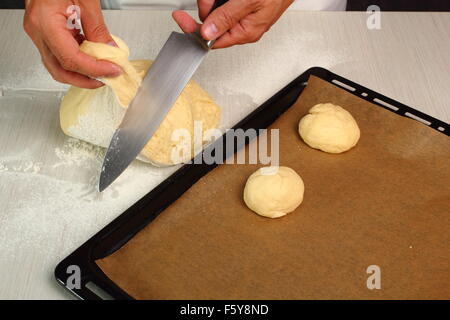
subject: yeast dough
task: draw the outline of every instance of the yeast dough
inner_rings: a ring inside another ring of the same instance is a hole
[[[115,130],[119,125],[128,107],[135,95],[146,73],[152,64],[152,60],[143,60],[129,61],[129,48],[119,37],[113,37],[119,47],[114,47],[106,44],[84,41],[80,47],[81,51],[97,59],[110,61],[120,66],[124,70],[123,74],[117,77],[98,79],[107,85],[97,89],[85,89],[72,86],[63,99],[60,108],[60,120],[62,130],[68,135],[107,148]],[[220,119],[220,109],[203,89],[195,82],[191,80],[181,94],[158,129],[139,155],[138,159],[160,166],[174,165],[190,159],[193,154],[194,146],[194,123],[201,124],[202,132],[200,139],[204,144],[207,131],[217,127]],[[191,152],[183,152],[177,157],[173,157],[174,148],[181,150],[188,150]],[[180,130],[185,134],[179,135],[174,136],[175,130]]]

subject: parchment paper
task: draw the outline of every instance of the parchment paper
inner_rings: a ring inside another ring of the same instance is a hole
[[[122,248],[110,256],[97,262],[106,275],[132,296],[139,299],[431,299],[450,299],[450,138],[416,121],[402,117],[365,101],[319,78],[311,77],[308,85],[296,103],[270,127],[280,129],[280,164],[291,167],[301,175],[306,186],[304,201],[296,211],[285,217],[273,220],[256,215],[245,206],[242,195],[246,179],[260,165],[221,165],[203,178]],[[330,102],[343,106],[354,116],[361,129],[361,139],[354,149],[339,155],[329,154],[307,147],[298,135],[297,128],[300,119],[314,104]],[[368,290],[366,269],[375,264],[381,269],[381,289]]]

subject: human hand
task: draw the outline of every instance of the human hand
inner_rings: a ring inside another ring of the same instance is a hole
[[[26,32],[39,50],[43,63],[54,79],[60,82],[71,84],[79,87],[91,89],[101,87],[103,83],[91,78],[112,77],[122,73],[122,68],[110,62],[97,60],[79,50],[79,46],[85,39],[96,42],[115,44],[109,33],[104,21],[99,0],[81,0],[77,1],[63,0],[27,0],[23,25]],[[80,29],[69,29],[67,21],[71,14],[67,12],[68,7],[76,3],[81,9],[82,24],[84,35],[80,34]]]
[[[185,33],[190,33],[199,28],[203,38],[207,40],[213,40],[217,39],[212,48],[223,48],[232,46],[238,44],[244,44],[258,41],[280,17],[288,7],[292,4],[293,0],[230,0],[207,15],[213,6],[215,0],[197,0],[199,12],[199,17],[203,24],[198,23],[184,11],[178,10],[171,13],[174,19]]]

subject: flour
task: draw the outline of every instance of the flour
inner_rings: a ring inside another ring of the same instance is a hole
[[[52,145],[45,140],[40,140],[39,136],[35,137],[35,145],[41,145],[41,148],[22,147],[0,156],[0,194],[5,196],[4,200],[11,199],[0,203],[0,228],[1,244],[0,264],[7,261],[15,261],[23,255],[31,255],[35,252],[46,252],[39,258],[50,273],[58,262],[114,218],[122,213],[179,167],[157,168],[139,161],[134,161],[116,181],[102,193],[98,192],[99,175],[106,149],[77,139],[65,136],[59,129],[54,135],[60,143]],[[45,159],[44,163],[38,159]]]
[[[10,171],[8,172],[25,173],[31,173],[35,174],[39,172],[41,168],[42,163],[40,162],[35,163],[31,161],[27,161],[22,164],[9,166],[3,163],[0,163],[0,173]]]
[[[0,173],[3,172],[5,172],[9,170],[7,166],[2,163],[0,163]]]
[[[60,166],[70,166],[74,165],[78,166],[89,165],[90,162],[101,163],[105,153],[105,149],[77,139],[73,138],[68,138],[65,142],[63,146],[55,148],[55,153],[57,157],[60,161],[56,163],[51,167],[56,168]]]
[[[88,113],[81,115],[77,118],[76,124],[67,128],[68,133],[73,137],[83,140],[98,146],[108,147],[114,132],[114,128],[117,128],[120,124],[125,114],[126,109],[121,106],[116,98],[114,93],[111,88],[105,86],[101,88],[99,93],[94,95],[90,95]],[[86,95],[86,93],[81,94]]]
[[[71,138],[66,138],[61,146],[54,148],[55,162],[43,163],[36,161],[16,161],[9,165],[0,162],[0,193],[12,195],[15,200],[0,204],[0,227],[1,243],[0,265],[8,265],[10,261],[26,261],[31,257],[39,260],[40,270],[30,278],[46,286],[56,264],[104,226],[135,203],[178,168],[157,168],[135,160],[114,183],[102,193],[98,192],[98,180],[105,149]]]

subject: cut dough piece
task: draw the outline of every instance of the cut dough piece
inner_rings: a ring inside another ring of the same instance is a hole
[[[293,169],[286,167],[264,167],[259,169],[250,176],[247,181],[244,190],[244,201],[249,208],[261,216],[272,218],[279,218],[293,211],[302,203],[304,194],[304,184],[302,179]]]
[[[330,153],[341,153],[350,149],[356,145],[360,137],[360,130],[355,120],[350,113],[341,107],[330,103],[318,104],[310,109],[308,114],[302,118],[299,124],[299,133],[302,138],[310,147]]]
[[[128,61],[129,50],[126,44],[119,38],[112,36],[119,47],[114,47],[106,44],[84,41],[80,47],[81,51],[100,60],[106,60],[116,63],[125,71],[119,77],[99,79],[107,85],[100,88],[91,90],[72,86],[64,97],[60,107],[60,121],[62,130],[68,135],[107,148],[116,129],[120,124],[128,106],[134,97],[144,77],[153,62],[149,60]],[[205,134],[208,130],[217,128],[220,120],[220,109],[197,83],[191,80],[187,85],[168,113],[165,119],[139,155],[138,159],[160,166],[174,165],[188,160],[193,157],[194,143],[194,121],[198,121],[202,126],[202,145],[205,141]],[[173,142],[172,135],[177,130],[183,130],[184,134],[177,140]],[[175,146],[179,149],[187,151],[175,158],[172,156]]]

